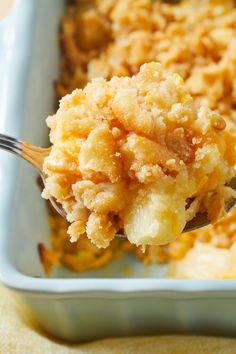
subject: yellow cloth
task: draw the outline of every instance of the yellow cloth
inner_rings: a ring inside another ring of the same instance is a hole
[[[216,354],[236,354],[236,339],[228,339],[208,337],[192,336],[160,336],[112,339],[103,340],[81,345],[73,345],[60,342],[53,339],[48,336],[34,324],[30,318],[19,312],[16,308],[16,303],[8,290],[0,286],[0,354],[75,354],[145,354],[199,354],[203,353]]]

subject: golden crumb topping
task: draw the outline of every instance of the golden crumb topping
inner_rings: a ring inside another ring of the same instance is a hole
[[[183,0],[177,3],[167,3],[163,1],[141,0],[97,0],[93,2],[89,0],[84,0],[69,8],[67,15],[63,17],[62,22],[61,41],[63,52],[61,67],[62,71],[60,82],[55,86],[60,97],[78,87],[83,87],[91,78],[102,77],[109,79],[113,76],[130,76],[137,73],[142,64],[153,61],[158,61],[168,70],[173,73],[177,72],[183,77],[190,93],[195,99],[194,104],[199,107],[203,105],[218,111],[229,124],[236,121],[236,85],[235,81],[236,69],[235,61],[236,57],[236,39],[235,24],[236,10],[234,0]]]
[[[51,130],[50,137],[53,145],[50,153],[44,163],[44,172],[47,176],[43,197],[48,198],[52,196],[65,208],[70,226],[68,230],[72,243],[85,234],[96,245],[103,248],[107,247],[118,231],[123,229],[130,242],[139,245],[152,245],[165,244],[180,235],[187,221],[191,220],[198,210],[207,210],[209,218],[214,222],[224,214],[224,201],[232,196],[230,189],[224,185],[235,175],[234,165],[236,164],[235,140],[225,128],[224,120],[218,114],[205,107],[195,108],[192,97],[187,91],[180,76],[166,72],[160,64],[153,62],[142,66],[137,74],[131,77],[114,77],[108,81],[102,78],[93,79],[84,89],[77,89],[71,94],[64,97],[56,114],[46,120]]]

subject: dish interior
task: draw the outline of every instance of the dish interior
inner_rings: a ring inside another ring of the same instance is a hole
[[[39,3],[35,20],[34,31],[31,35],[30,45],[24,59],[23,76],[17,82],[18,91],[22,87],[23,77],[27,83],[25,96],[18,105],[18,109],[22,114],[21,123],[16,135],[21,138],[40,146],[45,146],[49,144],[47,139],[48,131],[44,119],[55,110],[56,106],[53,84],[58,75],[59,56],[58,35],[59,20],[64,10],[64,2],[56,0],[46,4],[45,0]],[[11,224],[10,236],[8,240],[8,249],[11,262],[18,271],[25,275],[33,277],[45,277],[38,253],[38,244],[42,243],[50,247],[50,232],[47,218],[48,214],[46,204],[40,195],[40,190],[36,182],[38,174],[36,170],[27,163],[11,156],[11,163],[16,168],[15,177],[16,182],[14,195],[12,199],[11,212]],[[155,265],[145,266],[132,255],[127,254],[113,261],[101,269],[84,272],[78,274],[62,267],[54,269],[50,276],[52,278],[124,278],[128,277],[139,278],[162,278],[166,270],[166,266]],[[41,26],[43,20],[45,26]]]

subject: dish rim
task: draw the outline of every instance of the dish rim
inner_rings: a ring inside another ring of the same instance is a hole
[[[0,221],[2,226],[0,232],[0,281],[9,288],[22,292],[37,294],[44,294],[56,296],[90,293],[90,296],[105,295],[122,297],[129,294],[133,296],[143,294],[157,292],[161,295],[165,296],[176,297],[180,294],[182,299],[185,296],[199,295],[200,293],[205,296],[220,293],[229,296],[232,292],[236,292],[236,280],[200,280],[168,279],[146,278],[89,278],[85,279],[77,278],[64,279],[58,278],[36,278],[25,275],[17,270],[11,262],[8,250],[8,238],[9,228],[3,220],[6,220],[7,210],[10,206],[10,202],[7,203],[8,196],[6,192],[1,200],[5,200],[5,205],[9,204],[0,215]],[[11,52],[12,56],[17,58],[17,53],[23,48],[19,48],[23,44],[17,39],[20,34],[20,29],[23,25],[28,27],[29,32],[34,23],[33,18],[35,14],[37,3],[30,0],[15,0],[10,13],[7,17],[0,21],[0,50]],[[11,56],[0,56],[0,66],[11,76],[11,65],[9,61]],[[0,122],[4,130],[9,130],[9,124],[7,124],[7,117],[3,115]],[[16,31],[10,42],[4,41],[6,34],[11,32],[14,27]],[[4,90],[5,97],[9,93],[10,85],[5,85]],[[25,50],[30,51],[29,38],[25,45]],[[4,96],[2,91],[4,87],[0,85],[0,101]],[[13,180],[13,176],[8,182],[9,186]],[[15,84],[19,87],[19,82]],[[20,42],[20,46],[16,44]]]

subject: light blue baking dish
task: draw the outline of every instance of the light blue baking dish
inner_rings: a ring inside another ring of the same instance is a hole
[[[236,335],[236,281],[200,281],[164,279],[165,267],[154,266],[148,267],[143,266],[130,256],[114,262],[101,270],[78,275],[63,269],[54,272],[50,278],[45,278],[37,253],[37,243],[42,242],[49,244],[49,233],[46,208],[35,182],[37,172],[27,164],[4,152],[0,153],[0,280],[8,287],[12,289],[27,306],[41,325],[52,334],[65,339],[83,341],[114,336],[122,336],[143,334],[172,333],[190,333]],[[64,10],[63,0],[16,0],[8,17],[0,23],[0,131],[32,142],[43,146],[47,145],[47,132],[44,120],[47,115],[53,111],[54,97],[52,82],[58,75],[58,47],[57,36],[59,19]],[[131,265],[133,269],[133,277],[124,277],[123,267]]]

